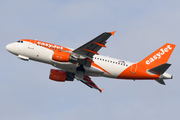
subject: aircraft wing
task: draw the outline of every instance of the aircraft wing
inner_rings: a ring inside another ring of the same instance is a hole
[[[106,42],[106,41],[112,34],[113,36],[116,31],[112,32],[107,32],[103,33],[87,43],[78,48],[71,52],[81,55],[89,57],[87,58],[92,58],[94,54],[98,54],[97,52],[103,47],[107,47],[105,46]]]
[[[100,91],[101,93],[103,89],[99,89],[97,85],[96,87],[96,85],[91,79],[89,76],[84,76],[84,79],[80,81],[82,82],[91,88],[94,88]]]
[[[106,47],[105,45],[108,38],[109,38],[112,34],[113,36],[116,31],[112,31],[114,32],[107,32],[103,33],[92,40],[83,45],[76,49],[72,51],[73,58],[74,57],[78,59],[78,63],[81,65],[86,65],[84,66],[90,67],[92,62],[92,57],[93,59],[94,54],[98,54],[98,52],[102,47]],[[85,77],[79,80],[88,86],[92,88],[94,88],[100,91],[101,93],[103,89],[99,89],[97,85],[93,82],[89,76],[84,76],[84,74],[80,74],[78,78],[82,76],[83,76]],[[76,70],[76,76],[78,76],[78,70]],[[83,66],[82,68],[84,69]]]

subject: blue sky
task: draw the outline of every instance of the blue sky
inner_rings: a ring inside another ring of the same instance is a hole
[[[33,120],[47,120],[52,119],[56,120],[63,119],[69,120],[76,119],[84,119],[89,120],[93,119],[116,120],[122,119],[131,120],[180,120],[180,98],[179,93],[180,89],[179,70],[179,62],[180,42],[179,38],[180,24],[180,1],[174,0],[130,0],[126,1],[118,0],[93,0],[89,1],[77,0],[70,0],[66,1],[60,0],[15,0],[0,0],[0,38],[1,42],[0,46],[1,62],[0,99],[0,119],[5,120]],[[72,82],[59,83],[49,80],[49,73],[53,66],[48,65],[32,61],[27,62],[17,59],[17,57],[9,53],[5,48],[6,44],[25,38],[37,39],[43,41],[58,44],[72,48],[76,48],[87,42],[102,33],[110,31],[118,31],[108,39],[107,48],[100,50],[99,54],[135,62],[139,61],[166,43],[172,43],[177,45],[169,61],[172,65],[167,72],[173,75],[174,79],[166,81],[167,86],[163,86],[154,81],[132,81],[111,79],[100,77],[101,78],[92,77],[93,81],[101,88],[105,89],[100,95],[99,91],[89,88],[80,82],[76,81]]]

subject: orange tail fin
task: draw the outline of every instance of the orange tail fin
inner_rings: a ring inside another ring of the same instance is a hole
[[[167,43],[154,52],[138,63],[139,64],[140,64],[147,67],[149,69],[150,69],[154,67],[158,66],[164,63],[168,63],[167,62],[173,51],[176,45],[168,43]]]

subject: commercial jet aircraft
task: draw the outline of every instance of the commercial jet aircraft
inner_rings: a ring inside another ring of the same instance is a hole
[[[58,45],[53,44],[37,40],[27,39],[22,39],[16,42],[6,45],[6,49],[11,53],[18,56],[18,58],[26,61],[31,60],[46,63],[52,65],[59,69],[51,69],[49,79],[60,82],[70,81],[74,81],[74,78],[80,81],[90,87],[99,90],[101,93],[103,89],[99,89],[99,87],[93,82],[89,76],[97,76],[97,77],[101,76],[111,78],[120,79],[143,80],[154,80],[160,83],[165,85],[164,79],[172,79],[172,75],[165,72],[172,64],[167,63],[168,60],[176,45],[167,43],[148,56],[142,60],[138,62],[134,63],[122,60],[99,55],[98,52],[102,47],[106,47],[105,45],[108,38],[112,35],[114,35],[115,31],[113,32],[107,32],[103,33],[85,44],[76,49],[72,49]]]

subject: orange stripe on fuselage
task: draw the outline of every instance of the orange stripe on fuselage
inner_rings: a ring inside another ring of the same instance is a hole
[[[120,79],[154,79],[154,80],[159,78],[160,75],[158,74],[151,75],[146,72],[147,68],[146,68],[143,66],[139,64],[137,64],[137,67],[136,72],[132,73],[134,72],[131,72],[131,68],[133,65],[130,66],[121,73],[117,78]]]
[[[22,41],[30,42],[31,43],[42,46],[42,47],[52,50],[61,50],[68,51],[72,51],[72,50],[62,46],[49,43],[36,40],[28,39],[22,39]]]
[[[110,73],[98,65],[93,62],[91,64],[92,66],[97,68],[109,74],[110,76],[111,74]]]
[[[86,58],[87,61],[90,61],[92,66],[97,68],[109,74],[110,76],[111,74],[110,73],[98,65],[94,63],[94,61],[90,59]]]

